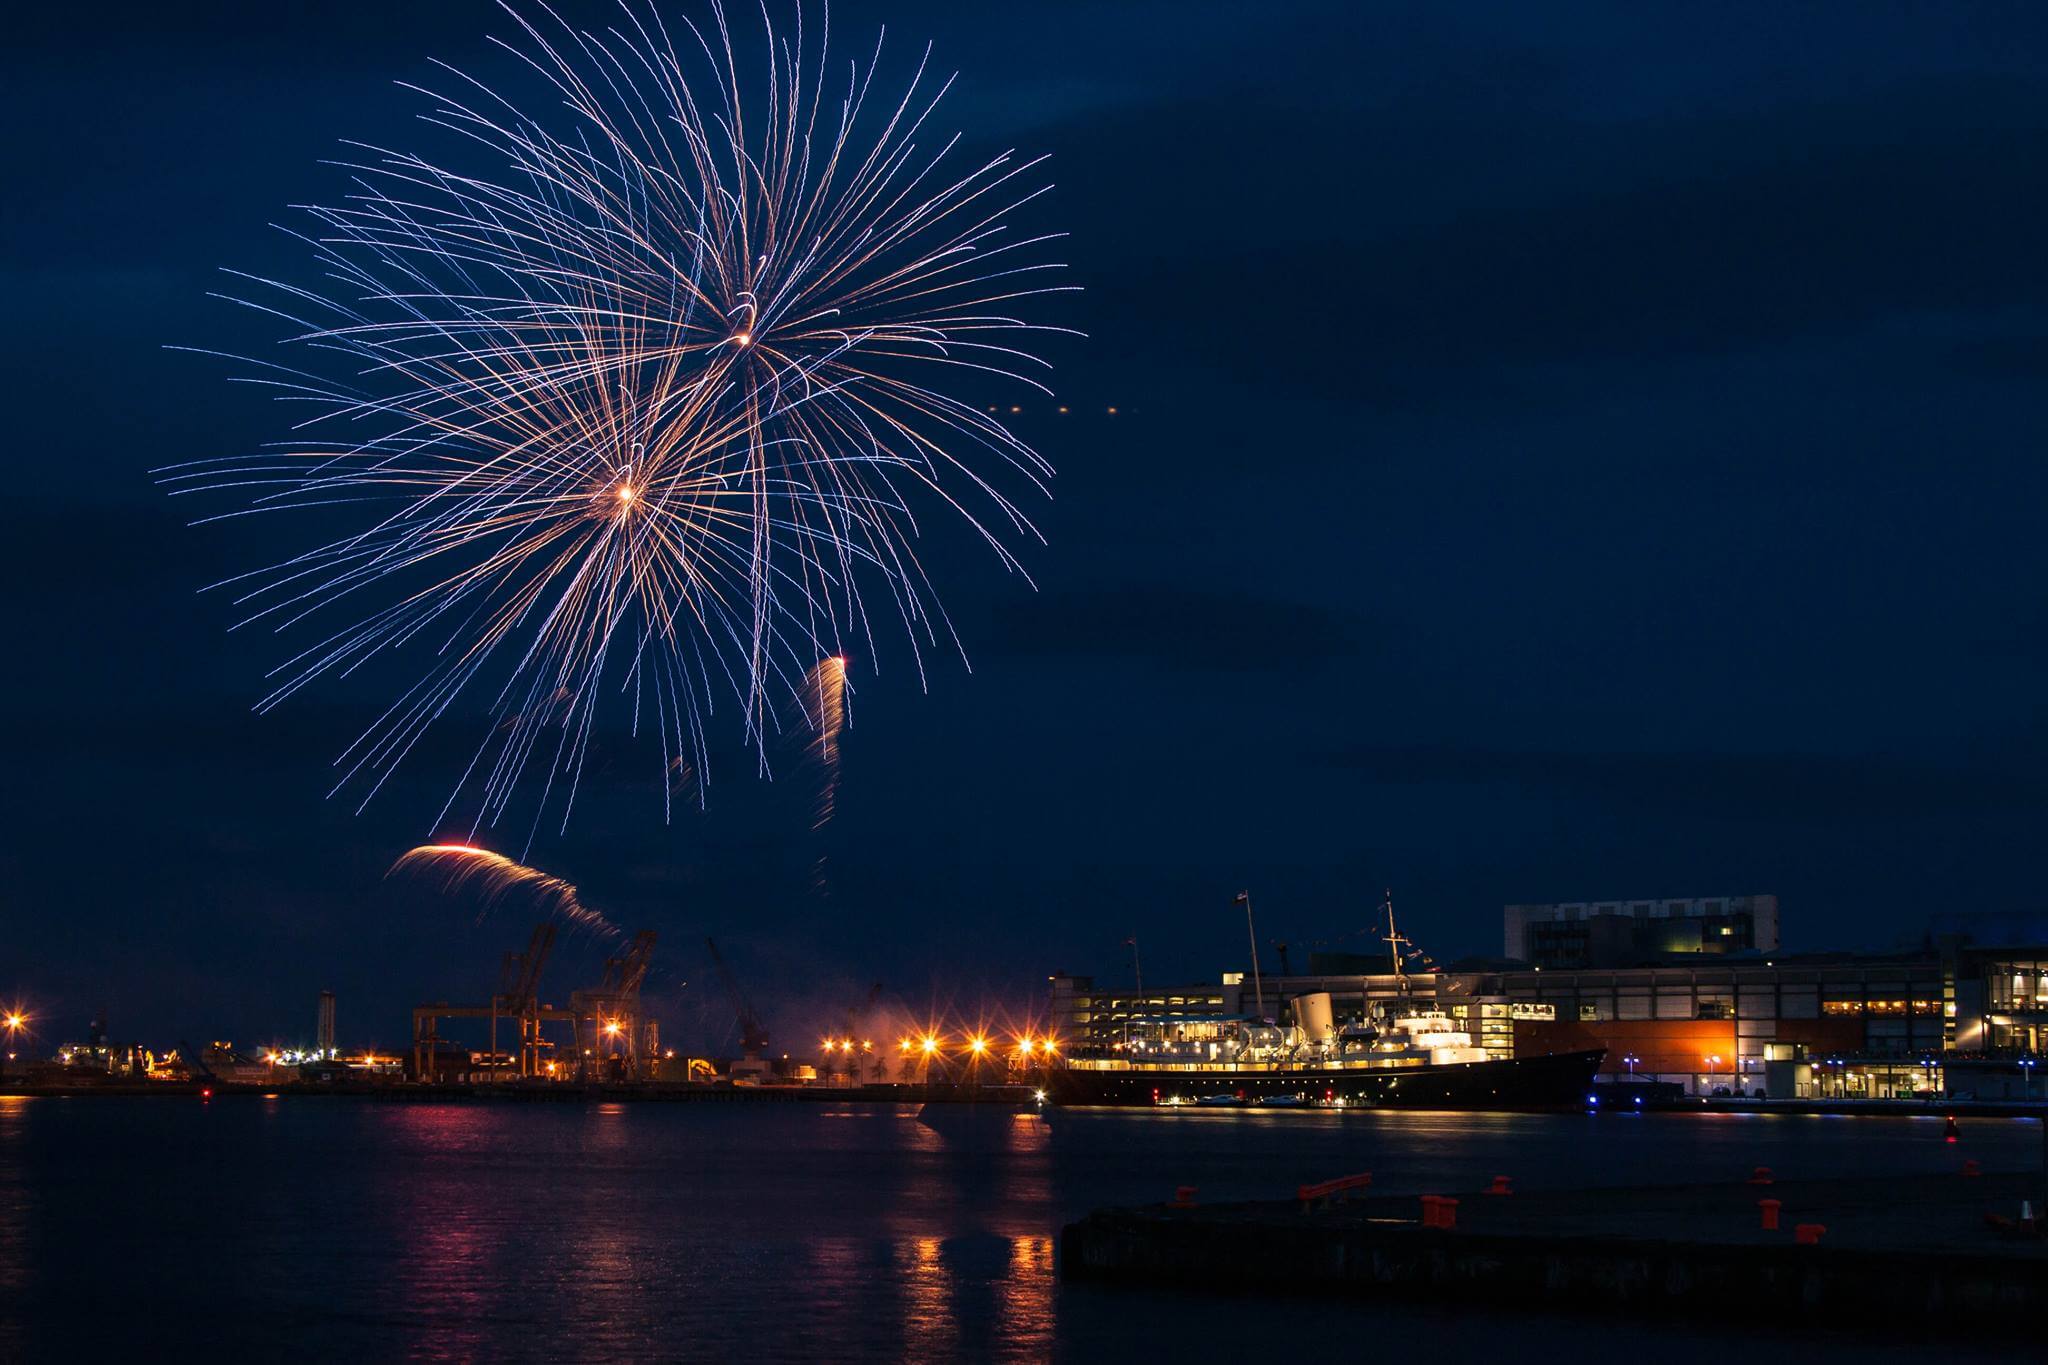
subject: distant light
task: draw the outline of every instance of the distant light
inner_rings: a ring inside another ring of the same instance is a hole
[[[20,1013],[16,1012],[8,1014],[5,1018],[5,1026],[11,1030],[17,1030],[24,1026],[27,1017]]]
[[[1044,1103],[1047,1098],[1047,1093],[1044,1089],[1035,1090],[1035,1100],[1040,1103]]]
[[[974,1053],[979,1054],[985,1051],[987,1047],[987,1039],[979,1034],[970,1039],[969,1046]]]
[[[924,1053],[929,1055],[937,1052],[939,1045],[935,1037],[928,1035],[922,1039],[921,1046]]]
[[[753,338],[749,331],[742,331],[735,334],[731,339],[733,344],[740,348],[746,348],[752,344]]]
[[[1033,1053],[1035,1044],[1031,1038],[1027,1037],[1020,1042],[1019,1049],[1024,1055],[1030,1055]]]

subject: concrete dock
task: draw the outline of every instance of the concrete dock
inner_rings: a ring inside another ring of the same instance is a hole
[[[1690,1312],[1884,1332],[1915,1324],[1944,1334],[2041,1335],[2048,1330],[2048,1242],[1992,1220],[2018,1221],[2023,1199],[2041,1209],[2042,1174],[1959,1174],[1761,1184],[1744,1182],[1491,1195],[1486,1188],[1443,1191],[1454,1227],[1426,1226],[1420,1197],[1390,1196],[1200,1205],[1198,1192],[1177,1204],[1100,1211],[1062,1230],[1059,1273],[1068,1280],[1177,1286],[1195,1289],[1392,1297],[1494,1306],[1660,1314]],[[1776,1200],[1776,1230],[1766,1230],[1764,1200]]]

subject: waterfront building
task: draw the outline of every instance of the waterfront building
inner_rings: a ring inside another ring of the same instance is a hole
[[[1549,969],[1634,966],[1678,955],[1722,955],[1752,951],[1771,953],[1779,948],[1778,899],[1774,894],[1508,905],[1503,912],[1503,956]]]
[[[2048,1098],[2048,1077],[2036,1075],[2039,1054],[2048,1042],[2048,923],[2036,915],[1939,918],[1920,944],[1888,953],[1720,954],[1629,966],[1561,970],[1524,962],[1463,962],[1445,971],[1393,974],[1385,957],[1312,954],[1309,974],[1262,977],[1263,1014],[1286,1023],[1296,997],[1327,993],[1337,1026],[1367,1021],[1393,1003],[1435,1006],[1460,1021],[1492,1059],[1604,1047],[1603,1081],[1655,1080],[1675,1084],[1688,1093],[1884,1099],[1929,1094]],[[1171,1035],[1258,1012],[1245,974],[1231,972],[1214,983],[1131,990],[1060,973],[1051,979],[1051,1020],[1056,1032],[1082,1046],[1111,1048],[1134,1032]],[[1775,936],[1775,902],[1767,920]]]
[[[1841,1097],[1887,1098],[1940,1088],[1938,1064],[1947,1050],[1954,991],[1938,954],[1930,949],[1892,955],[1821,954],[1730,960],[1719,964],[1570,971],[1530,968],[1500,973],[1498,988],[1512,999],[1547,1004],[1552,1017],[1518,1022],[1516,1047],[1545,1051],[1598,1046],[1608,1050],[1601,1072],[1610,1078],[1629,1075],[1676,1083],[1695,1094],[1749,1093],[1767,1088],[1769,1062],[1827,1062],[1823,1076],[1791,1074],[1780,1083],[1792,1093],[1822,1094],[1829,1086]]]

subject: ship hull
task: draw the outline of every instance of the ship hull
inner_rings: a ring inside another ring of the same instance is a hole
[[[1584,1104],[1604,1052],[1597,1049],[1500,1060],[1380,1070],[1303,1067],[1202,1072],[1138,1066],[1120,1070],[1094,1070],[1070,1066],[1053,1069],[1047,1076],[1049,1099],[1061,1106],[1123,1106],[1188,1105],[1227,1096],[1247,1104],[1303,1104],[1367,1108],[1475,1110],[1578,1107]]]

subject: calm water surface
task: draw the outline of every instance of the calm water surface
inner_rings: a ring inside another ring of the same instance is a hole
[[[1530,1188],[1739,1177],[1760,1162],[1788,1177],[1955,1169],[1936,1120],[1763,1116],[1099,1113],[921,1123],[914,1109],[786,1104],[422,1104],[338,1098],[0,1099],[0,1359],[410,1359],[1089,1360],[1112,1357],[1393,1353],[1435,1361],[1560,1359],[1654,1349],[1661,1364],[1728,1359],[1731,1317],[1656,1325],[1433,1308],[1062,1288],[1054,1275],[1059,1225],[1103,1204],[1154,1201],[1189,1183],[1206,1199],[1278,1196],[1301,1181],[1370,1169],[1381,1191],[1474,1188],[1499,1171]],[[1746,1338],[1744,1362],[1927,1360],[1928,1345],[1815,1330]],[[1964,1151],[1995,1171],[2038,1162],[2038,1124],[1978,1119],[1966,1124]]]

